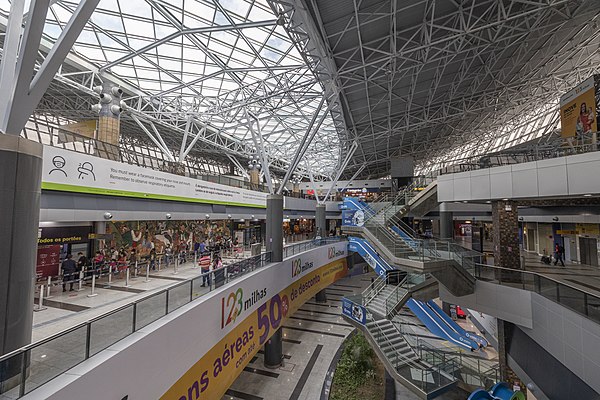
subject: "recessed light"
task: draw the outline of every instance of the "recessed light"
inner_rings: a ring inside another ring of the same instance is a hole
[[[591,194],[584,194],[584,197],[590,197],[593,195]]]
[[[501,200],[505,201],[508,201],[510,199],[507,198],[505,198]]]

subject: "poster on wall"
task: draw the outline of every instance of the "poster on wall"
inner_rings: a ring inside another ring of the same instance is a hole
[[[37,279],[41,279],[50,276],[57,276],[59,272],[60,254],[60,245],[45,245],[41,246],[38,246],[37,254],[36,271],[36,275]]]
[[[566,138],[571,138],[575,137],[580,138],[584,135],[593,132],[598,132],[598,105],[596,99],[598,98],[600,82],[600,75],[596,75],[587,79],[561,97],[560,102],[561,137]]]
[[[365,308],[361,305],[356,304],[348,299],[344,298],[342,300],[342,313],[360,324],[365,325],[366,323],[367,312]]]
[[[90,155],[66,150],[50,146],[45,146],[43,160],[42,189],[92,194],[149,199],[218,204],[266,208],[266,193],[238,188],[172,174],[100,158]]]

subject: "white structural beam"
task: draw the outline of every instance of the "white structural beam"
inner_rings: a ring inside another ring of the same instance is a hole
[[[41,40],[50,3],[49,0],[31,0],[29,10],[25,17],[24,10],[25,0],[16,0],[12,3],[4,46],[0,86],[5,101],[0,103],[0,131],[8,134],[19,135],[44,94],[51,83],[54,76],[75,42],[100,0],[82,0],[77,7],[59,36],[42,63],[38,71],[34,73]],[[21,26],[24,16],[26,21],[23,29]]]
[[[357,170],[347,182],[340,190],[340,192],[343,192],[358,175],[365,169],[366,165],[362,165]]]
[[[151,140],[163,153],[167,158],[170,161],[175,161],[175,159],[169,149],[163,145],[160,141],[155,138],[144,125],[136,116],[132,114],[131,117],[139,126],[142,130]],[[160,137],[160,135],[157,136]]]
[[[253,114],[246,109],[246,114],[249,128],[254,142],[257,149],[260,152],[262,168],[267,184],[270,193],[273,194],[274,190],[269,169],[268,159],[261,128],[260,124],[260,120]],[[253,121],[255,121],[257,125],[257,133],[253,127]]]
[[[329,188],[323,200],[324,201],[326,201],[332,189],[333,189],[340,178],[346,167],[353,156],[358,147],[358,143],[357,142],[353,142],[344,160],[337,173],[335,178]]]
[[[233,156],[229,154],[226,154],[226,155],[231,162],[237,167],[240,172],[246,179],[250,179],[250,176],[247,171],[245,167],[243,167],[239,161]]]

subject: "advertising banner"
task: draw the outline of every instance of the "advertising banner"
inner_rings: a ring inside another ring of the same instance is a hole
[[[342,298],[342,313],[360,324],[365,325],[366,323],[366,317],[367,313],[366,308],[361,305],[359,305],[346,298]]]
[[[92,194],[139,198],[229,205],[266,208],[266,193],[242,189],[167,173],[83,154],[45,145],[43,161],[42,189]]]
[[[241,288],[233,290],[221,299],[221,328],[231,324],[246,310],[267,297],[272,296],[245,318],[227,334],[171,387],[161,398],[161,400],[205,399],[220,399],[251,359],[279,327],[283,325],[289,315],[293,314],[298,308],[317,293],[347,274],[347,267],[345,258],[311,271],[281,291],[271,295],[266,287],[248,294]],[[288,272],[293,276],[312,269],[313,262],[303,263],[301,258],[297,258]]]
[[[363,227],[365,218],[364,211],[360,210],[342,210],[342,226],[350,226]]]
[[[60,254],[60,245],[47,245],[43,246],[38,246],[37,254],[36,271],[36,275],[37,279],[41,279],[50,276],[57,276],[59,272]]]
[[[561,136],[564,138],[579,137],[584,134],[598,131],[597,104],[596,100],[600,75],[590,77],[573,89],[561,97],[560,102],[561,126]]]

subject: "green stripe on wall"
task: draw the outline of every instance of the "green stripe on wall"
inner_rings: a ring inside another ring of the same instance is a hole
[[[114,196],[147,199],[163,200],[194,203],[217,204],[243,207],[266,208],[266,205],[258,205],[234,202],[185,197],[160,194],[154,194],[130,191],[108,189],[84,186],[45,182],[42,182],[41,188],[45,190],[65,191],[69,192],[90,194]]]

